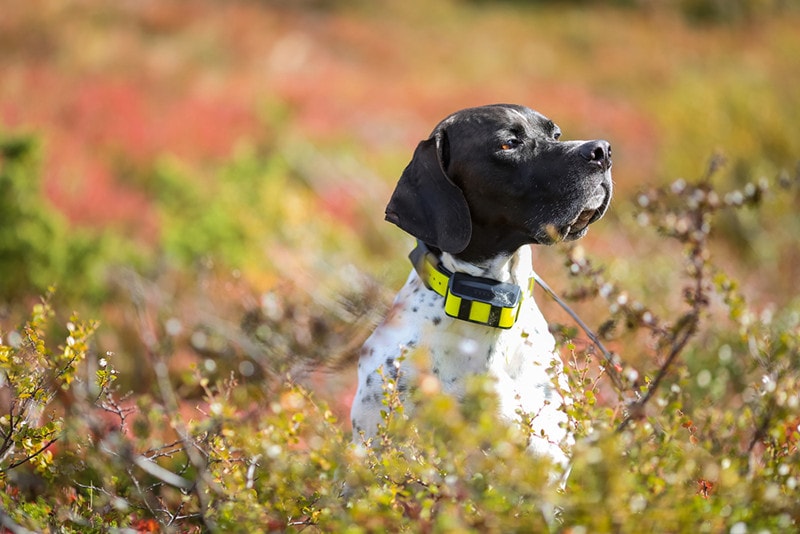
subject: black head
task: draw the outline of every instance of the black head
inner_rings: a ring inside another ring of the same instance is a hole
[[[557,241],[578,239],[587,233],[588,225],[599,219],[607,210],[612,193],[610,144],[605,141],[560,141],[560,130],[551,120],[525,106],[498,104],[457,111],[438,124],[428,140],[420,142],[411,161],[402,174],[386,210],[386,219],[427,244],[468,261],[475,261],[512,253],[525,244],[549,244]]]

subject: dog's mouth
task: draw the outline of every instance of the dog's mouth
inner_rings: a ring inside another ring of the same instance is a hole
[[[610,200],[610,191],[607,185],[601,185],[602,195],[599,203],[595,203],[589,204],[595,207],[587,207],[580,212],[571,222],[560,229],[560,235],[566,240],[574,240],[584,236],[586,234],[588,226],[602,217],[605,212]]]
[[[584,230],[593,222],[600,217],[599,209],[586,209],[581,212],[576,219],[565,228],[565,235],[578,234]]]
[[[576,219],[569,224],[561,228],[560,234],[567,240],[572,240],[582,237],[586,232],[588,226],[600,218],[602,214],[601,209],[585,209],[578,215]]]

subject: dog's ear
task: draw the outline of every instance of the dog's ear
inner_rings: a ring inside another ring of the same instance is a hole
[[[438,130],[427,140],[420,142],[411,161],[402,174],[386,209],[386,220],[396,225],[428,245],[432,245],[443,251],[454,254],[463,251],[469,242],[472,234],[472,227],[469,209],[463,193],[460,188],[451,181],[446,172],[449,149],[446,133],[442,130]]]

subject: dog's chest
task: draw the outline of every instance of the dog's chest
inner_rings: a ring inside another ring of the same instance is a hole
[[[385,320],[365,344],[361,364],[369,372],[394,360],[397,353],[419,351],[428,358],[430,372],[439,378],[444,391],[458,396],[462,394],[468,377],[477,374],[488,374],[497,380],[501,404],[511,406],[521,394],[524,401],[531,389],[539,389],[543,396],[548,393],[551,379],[548,369],[554,361],[554,341],[545,321],[529,294],[524,301],[516,324],[511,329],[500,329],[451,318],[444,313],[442,297],[424,287],[416,273],[412,272],[407,282],[399,293]],[[406,381],[417,372],[409,365],[402,365]]]
[[[485,326],[451,318],[444,313],[442,297],[427,288],[413,271],[407,282],[398,294],[384,321],[373,333],[363,346],[358,368],[359,382],[351,413],[355,436],[364,431],[366,437],[371,437],[381,420],[380,415],[383,399],[383,381],[386,376],[396,378],[401,393],[416,383],[420,372],[428,372],[438,377],[443,391],[458,398],[463,395],[470,375],[484,374],[493,378],[499,403],[500,416],[508,420],[517,419],[520,411],[532,415],[532,434],[531,448],[561,462],[566,459],[558,445],[565,435],[565,414],[560,408],[563,400],[552,383],[560,376],[561,363],[555,351],[555,342],[531,295],[525,297],[516,324],[508,330]]]

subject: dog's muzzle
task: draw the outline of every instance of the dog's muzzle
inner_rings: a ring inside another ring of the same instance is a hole
[[[609,206],[611,194],[609,184],[605,182],[598,187],[598,191],[593,200],[587,203],[587,207],[582,210],[570,223],[560,229],[560,234],[566,239],[574,239],[579,237],[584,234],[588,226],[601,218]],[[609,181],[611,179],[606,177]]]

